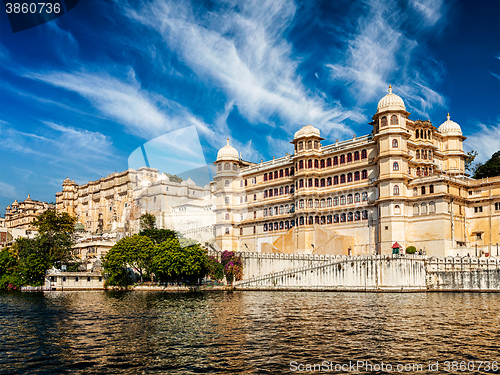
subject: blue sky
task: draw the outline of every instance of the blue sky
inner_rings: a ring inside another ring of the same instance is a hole
[[[52,201],[66,176],[81,184],[127,168],[129,156],[143,144],[164,134],[195,125],[206,161],[211,163],[228,136],[246,160],[261,161],[293,151],[290,142],[295,131],[308,123],[318,127],[328,143],[372,132],[369,122],[389,84],[404,100],[412,119],[430,119],[436,127],[445,120],[447,111],[460,124],[467,139],[464,147],[480,151],[479,160],[485,162],[500,146],[500,1],[383,0],[377,1],[171,1],[82,1],[72,11],[49,23],[13,34],[5,13],[1,14],[0,37],[0,213],[15,199],[24,200],[29,192],[33,199]]]

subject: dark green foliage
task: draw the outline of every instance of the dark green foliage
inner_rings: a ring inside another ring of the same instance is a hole
[[[170,181],[179,183],[183,181],[183,179],[175,175],[170,174],[168,173],[164,173],[169,177]]]
[[[215,257],[211,256],[210,255],[207,259],[207,273],[209,277],[213,280],[219,281],[223,279],[224,277],[224,267]]]
[[[141,230],[147,230],[154,229],[156,226],[156,219],[154,215],[146,213],[141,216],[139,220],[140,220],[140,224]]]
[[[0,251],[0,290],[19,290],[23,283],[23,279],[20,271],[17,257],[13,254],[9,248],[5,248]]]
[[[32,225],[37,228],[40,234],[47,234],[52,235],[58,233],[63,233],[70,234],[74,232],[76,219],[65,212],[59,212],[52,210],[46,210],[32,222]]]
[[[128,277],[128,273],[127,268],[131,267],[135,269],[139,272],[142,282],[144,276],[152,274],[153,252],[154,244],[149,237],[139,235],[135,235],[131,237],[126,237],[117,242],[109,251],[104,258],[103,267],[105,273],[109,275],[107,283],[111,285],[127,285],[132,281]]]
[[[409,254],[415,254],[416,252],[417,251],[415,246],[408,246],[406,249],[406,253]]]
[[[476,172],[474,176],[475,179],[479,179],[489,177],[493,177],[500,176],[500,151],[495,152],[491,158],[485,163],[477,168]]]
[[[472,150],[466,153],[465,162],[465,170],[470,171],[468,172],[474,173],[476,168],[475,167],[474,161],[478,154],[478,152],[474,150]]]
[[[152,228],[150,229],[145,229],[140,232],[139,235],[148,237],[155,243],[153,244],[158,244],[172,238],[177,238],[176,232],[166,229],[160,229]]]

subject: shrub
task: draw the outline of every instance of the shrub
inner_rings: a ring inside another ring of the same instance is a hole
[[[414,246],[408,246],[406,249],[406,253],[409,254],[415,254],[416,252],[416,247]]]

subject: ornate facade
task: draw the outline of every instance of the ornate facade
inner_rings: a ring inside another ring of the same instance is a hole
[[[465,255],[472,252],[495,253],[499,241],[500,211],[500,178],[473,180],[465,174],[465,154],[462,146],[465,139],[458,124],[448,118],[437,128],[429,121],[411,120],[402,99],[393,93],[390,86],[388,94],[379,101],[377,110],[372,119],[372,132],[367,135],[325,145],[318,129],[308,125],[296,132],[293,141],[294,153],[267,162],[253,163],[241,160],[237,150],[228,144],[219,151],[216,162],[217,173],[213,182],[217,205],[216,242],[224,250],[290,253],[343,254],[391,254],[393,244],[397,242],[404,248],[411,245],[429,255]]]
[[[215,216],[212,209],[214,204],[209,186],[202,187],[198,186],[190,179],[178,183],[170,181],[169,177],[153,168],[142,167],[137,170],[132,169],[119,173],[114,173],[98,180],[79,185],[68,178],[63,182],[63,191],[56,194],[56,206],[58,211],[63,211],[77,217],[77,221],[85,232],[104,233],[116,232],[133,233],[139,231],[139,217],[145,213],[153,214],[156,218],[157,227],[175,230],[188,237],[200,241],[209,241],[213,239],[213,226],[215,222]]]
[[[55,209],[55,206],[46,202],[42,202],[31,199],[29,193],[28,196],[24,201],[20,202],[16,200],[12,203],[12,206],[7,206],[4,223],[5,228],[14,228],[30,230],[35,230],[31,225],[35,218],[48,209]]]

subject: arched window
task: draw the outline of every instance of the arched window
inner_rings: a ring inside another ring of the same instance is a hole
[[[367,192],[363,192],[362,195],[362,201],[367,201],[368,199],[368,197]]]
[[[393,171],[397,171],[399,170],[399,166],[398,162],[394,162],[393,165]]]
[[[222,169],[222,164],[218,164],[218,171],[221,171]]]
[[[299,225],[304,225],[304,217],[300,217],[299,221]]]
[[[421,155],[423,159],[427,159],[427,152],[426,150],[422,150],[421,153]]]
[[[340,216],[340,222],[345,222],[346,220],[346,214],[344,213],[343,212]]]
[[[433,201],[429,202],[429,213],[434,213],[436,212],[436,208],[435,203],[436,202]]]
[[[324,159],[320,161],[320,168],[325,168],[325,160]]]
[[[285,186],[285,194],[289,194],[289,186]]]
[[[417,196],[418,195],[418,191],[417,187],[414,187],[413,190],[413,196]]]
[[[391,125],[398,125],[398,117],[396,115],[392,115],[391,118]]]
[[[312,149],[312,141],[308,141],[307,144],[307,149]]]
[[[347,215],[347,221],[353,221],[353,213],[351,212],[350,211]]]
[[[298,149],[299,151],[303,150],[303,143],[301,140],[298,145]]]
[[[299,181],[299,188],[303,188],[304,186],[304,181],[305,180],[301,179]]]
[[[340,177],[340,183],[345,183],[346,181],[345,175],[343,173]]]
[[[229,213],[226,213],[225,216],[225,220],[229,220]]]
[[[263,217],[267,217],[268,213],[268,212],[267,208],[264,208],[263,213]]]
[[[421,175],[421,171],[420,167],[417,167],[416,173],[418,177],[419,176]]]
[[[420,150],[416,150],[416,158],[419,159],[420,159]]]
[[[399,187],[398,185],[394,185],[393,190],[393,195],[397,195],[395,196],[399,195],[400,191],[399,193]]]
[[[277,179],[278,177],[278,171],[274,171],[274,179]]]
[[[308,224],[311,225],[315,224],[314,223],[314,218],[313,216],[309,216]]]
[[[348,153],[347,156],[347,162],[352,162],[352,153]]]
[[[279,213],[280,215],[284,213],[284,207],[282,204],[279,208]]]
[[[424,135],[424,133],[422,129],[420,131],[420,138],[423,139],[424,137],[423,133]]]
[[[326,219],[326,223],[329,224],[333,223],[332,222],[332,215],[327,215]]]
[[[290,226],[289,225],[289,221],[286,221],[285,224],[285,229],[288,230]]]
[[[425,215],[426,213],[427,215],[427,207],[426,203],[422,203],[421,206],[421,214]]]
[[[279,224],[279,228],[281,231],[284,227],[284,223],[282,220]]]
[[[341,205],[345,205],[346,203],[346,199],[345,195],[342,195],[340,198],[340,203]]]
[[[354,159],[355,161],[360,160],[360,155],[359,151],[355,151],[354,154]]]
[[[263,229],[265,231],[269,230],[268,229],[268,224],[266,224],[268,223],[264,224]]]
[[[272,197],[273,195],[273,189],[269,189],[269,197]]]
[[[322,208],[326,207],[326,203],[325,199],[321,199],[320,204],[321,208]]]
[[[229,163],[225,163],[224,166],[224,170],[230,170],[230,164]]]
[[[228,235],[229,235],[229,228],[225,228],[225,234]]]
[[[230,181],[229,180],[225,180],[225,187],[229,187],[230,183]]]
[[[314,160],[314,168],[317,168],[315,169],[319,168],[319,165],[318,160]]]
[[[347,182],[352,182],[353,180],[353,175],[352,173],[348,173],[347,176]]]
[[[299,163],[299,169],[303,169],[304,167],[304,165],[303,160],[300,160]]]
[[[225,199],[225,204],[229,204],[230,199],[229,201],[229,197],[226,196]]]
[[[272,180],[273,178],[273,174],[271,171],[269,174],[269,178],[267,179]]]
[[[339,215],[337,214],[335,214],[333,218],[334,219],[334,223],[338,223],[339,221]]]
[[[341,155],[340,158],[340,164],[344,164],[345,162],[345,155]]]
[[[268,196],[268,192],[266,189],[264,192],[264,198],[267,198]]]
[[[279,195],[283,195],[283,187],[280,187],[279,190]]]
[[[330,177],[328,177],[326,181],[327,181],[327,186],[331,186],[332,184],[332,178]]]
[[[419,206],[418,204],[414,204],[413,209],[413,215],[419,215]]]
[[[279,172],[279,176],[281,179],[284,175],[284,171],[281,169]]]
[[[392,142],[392,147],[394,148],[398,148],[398,141],[397,139],[393,139]]]
[[[358,171],[357,170],[354,174],[354,179],[355,181],[359,181],[360,179],[360,172]]]
[[[316,178],[314,181],[314,185],[315,187],[319,187],[319,179]]]
[[[387,117],[385,116],[383,116],[380,121],[380,126],[382,127],[387,126]]]
[[[285,170],[285,177],[288,177],[289,175],[289,170],[287,167]]]
[[[293,194],[294,192],[294,185],[291,185],[290,188],[290,194]]]
[[[334,156],[333,161],[333,165],[338,165],[338,156]]]
[[[428,139],[431,139],[431,132],[432,131],[428,130]]]
[[[366,159],[367,157],[367,152],[366,150],[362,150],[361,153],[361,159]]]
[[[336,195],[336,197],[334,197],[334,206],[338,206],[339,204],[339,199]]]
[[[233,171],[237,171],[238,169],[238,168],[237,164],[233,163]]]
[[[324,178],[320,180],[320,185],[321,187],[325,187],[325,183],[326,183]]]
[[[430,149],[428,152],[428,159],[431,160],[432,158],[432,152]]]
[[[313,201],[314,200],[310,199],[308,201],[308,208],[313,208]]]
[[[415,138],[418,139],[419,137],[419,132],[418,128],[415,132]]]
[[[312,168],[313,164],[312,165],[312,160],[310,160],[312,159],[308,160],[307,164],[307,168]]]
[[[357,192],[354,196],[354,201],[355,203],[359,203],[360,201],[360,194],[358,193]]]
[[[347,199],[347,204],[352,204],[353,202],[353,196],[352,194],[348,194]]]
[[[421,189],[421,193],[423,196],[426,192],[425,186],[422,186]]]
[[[334,176],[333,181],[334,185],[335,185],[339,184],[339,180],[338,176]]]
[[[328,198],[327,201],[327,207],[331,207],[332,205],[332,198]]]
[[[290,169],[290,176],[294,176],[294,169],[292,166]]]
[[[331,158],[327,158],[326,162],[326,166],[329,167],[331,167],[332,166],[332,162]]]
[[[399,205],[395,205],[394,210],[394,214],[398,214],[397,215],[401,214],[401,209]]]
[[[263,176],[263,181],[267,181],[268,180],[267,175],[267,174],[266,172]]]
[[[429,193],[432,194],[434,193],[434,187],[435,186],[431,185],[429,187]]]
[[[289,206],[290,205],[286,205],[284,206],[285,214],[289,214],[290,213]]]
[[[311,178],[309,179],[308,180],[308,187],[313,187],[313,179]]]
[[[367,179],[367,170],[363,170],[361,174],[361,178],[363,179]]]
[[[269,223],[269,231],[273,231],[273,223]]]
[[[299,208],[302,209],[304,208],[304,201],[302,198],[299,202]]]
[[[317,208],[319,208],[319,200],[317,199],[315,199],[314,203],[314,207]]]
[[[361,218],[360,211],[356,211],[354,215],[354,219],[355,221],[359,221]]]
[[[319,147],[319,142],[318,141],[314,141],[314,149],[318,149]]]

